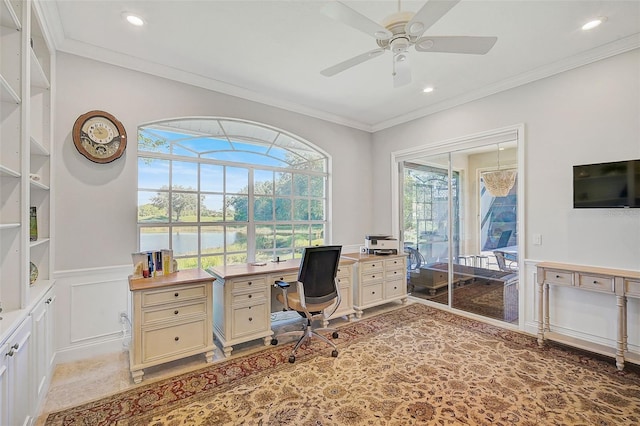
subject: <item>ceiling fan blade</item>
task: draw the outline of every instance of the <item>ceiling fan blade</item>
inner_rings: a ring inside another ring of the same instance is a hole
[[[438,0],[436,1],[432,0],[425,3],[422,8],[418,10],[411,20],[405,25],[405,31],[412,36],[419,36],[421,35],[441,18],[461,0],[448,0],[444,1]]]
[[[322,8],[322,12],[328,16],[345,24],[363,32],[380,40],[387,40],[392,37],[392,33],[381,25],[342,3],[337,1],[333,1],[328,3]]]
[[[380,55],[384,53],[385,49],[380,48],[365,53],[352,58],[347,60],[325,69],[320,72],[323,76],[330,77],[348,69],[354,66],[364,62]]]
[[[396,88],[410,84],[412,80],[411,69],[409,62],[409,58],[406,52],[402,52],[394,56],[393,79],[394,88]]]
[[[417,39],[415,45],[415,50],[422,52],[460,53],[463,54],[477,54],[482,55],[488,53],[497,41],[497,37],[454,36],[436,36],[432,37],[427,36]]]

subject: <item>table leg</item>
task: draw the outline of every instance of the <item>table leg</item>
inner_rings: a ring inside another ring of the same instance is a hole
[[[550,332],[550,318],[549,309],[550,311],[549,302],[550,297],[549,293],[550,291],[550,287],[548,283],[544,283],[544,297],[545,301],[544,305],[545,315],[544,313],[545,319],[544,317],[545,325],[545,331],[546,331]]]
[[[616,296],[617,301],[618,315],[617,334],[616,357],[616,366],[621,372],[624,368],[624,354],[626,342],[625,336],[626,332],[625,328],[626,320],[625,309],[626,301],[626,297],[623,295]]]
[[[544,308],[543,310],[544,298],[544,283],[539,281],[537,290],[538,292],[538,326],[537,341],[539,346],[544,346],[544,320],[543,316]]]

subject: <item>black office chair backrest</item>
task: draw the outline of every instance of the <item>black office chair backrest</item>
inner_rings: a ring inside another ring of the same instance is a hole
[[[496,248],[500,248],[505,247],[507,246],[512,233],[511,229],[506,231],[503,231],[501,234],[498,242]]]
[[[342,246],[319,246],[305,248],[300,266],[298,277],[298,281],[303,283],[305,299],[308,304],[314,304],[327,302],[337,297],[337,289],[335,281],[341,253]]]

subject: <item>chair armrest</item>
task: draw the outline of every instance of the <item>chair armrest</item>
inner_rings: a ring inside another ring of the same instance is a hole
[[[275,281],[274,284],[274,286],[277,286],[284,290],[285,289],[290,287],[290,285],[288,282],[280,281]]]

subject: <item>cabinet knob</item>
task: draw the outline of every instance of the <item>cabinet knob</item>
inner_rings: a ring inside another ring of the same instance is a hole
[[[175,341],[179,341],[179,337],[177,335],[174,339]]]
[[[598,284],[598,282],[599,281],[595,280],[594,279],[593,284]]]
[[[252,285],[252,281],[250,281],[249,280],[248,285]]]
[[[556,275],[555,278],[560,278],[560,276],[558,275]]]
[[[16,351],[19,347],[19,344],[17,343],[12,346],[11,345],[9,352],[5,355],[12,356],[15,354],[15,349]]]
[[[253,319],[254,318],[250,317],[247,319],[251,322]]]
[[[48,298],[45,302],[45,304],[50,304],[52,302],[52,298]]]
[[[248,298],[252,298],[252,295],[250,294],[249,293]]]
[[[179,293],[177,292],[173,295],[176,297],[180,296],[179,295]]]
[[[178,315],[179,311],[177,310],[175,310],[174,313],[176,315]]]
[[[373,275],[372,274],[372,278],[375,278],[377,276]]]
[[[375,291],[372,291],[372,294],[375,294]]]

